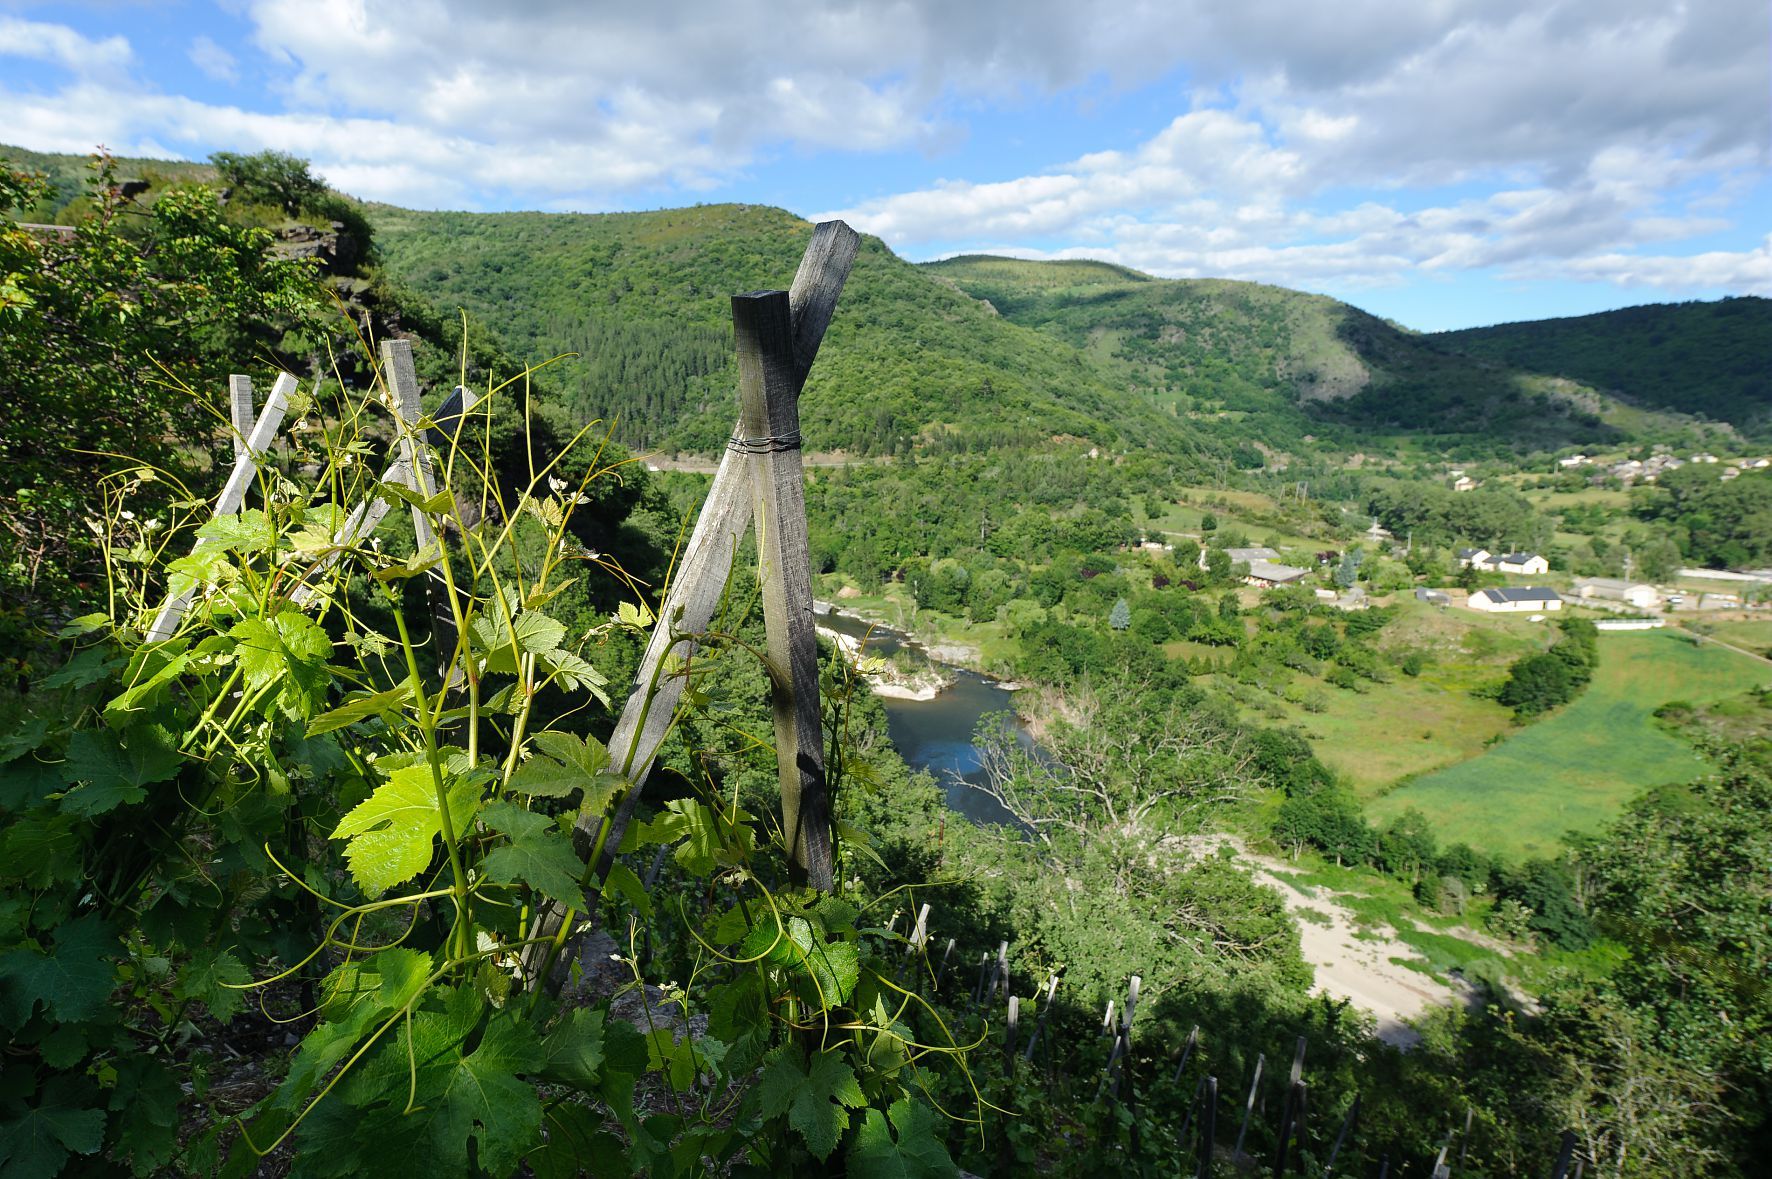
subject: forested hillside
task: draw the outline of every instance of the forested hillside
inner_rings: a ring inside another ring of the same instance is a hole
[[[1694,414],[1729,423],[1759,437],[1772,431],[1772,299],[1744,296],[1717,301],[1642,306],[1584,316],[1505,324],[1436,334],[1431,341],[1461,354],[1570,378],[1601,388],[1636,405]]]
[[[1005,317],[1071,343],[1123,372],[1158,400],[1196,414],[1232,415],[1251,437],[1271,445],[1298,448],[1305,434],[1350,440],[1408,432],[1417,444],[1473,450],[1537,449],[1575,442],[1593,446],[1626,436],[1608,417],[1606,400],[1578,383],[1486,361],[1477,363],[1337,300],[1267,285],[1223,280],[1163,280],[1094,262],[1033,262],[986,256],[965,256],[928,264],[927,269],[995,307]]]
[[[731,426],[735,372],[731,358],[728,295],[761,286],[788,286],[812,226],[776,208],[726,205],[645,213],[600,215],[424,213],[373,205],[380,247],[388,270],[443,304],[465,307],[471,323],[497,333],[524,356],[578,352],[560,364],[558,380],[570,409],[581,416],[619,417],[618,435],[646,448],[708,450],[720,445]],[[870,455],[900,453],[916,442],[938,442],[951,435],[964,446],[1028,445],[1066,434],[1113,447],[1143,446],[1174,455],[1197,453],[1202,447],[1185,423],[1117,387],[1066,344],[1007,323],[973,300],[895,257],[877,239],[867,239],[801,405],[809,447]]]

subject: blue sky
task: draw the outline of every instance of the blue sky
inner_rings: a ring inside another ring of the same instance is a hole
[[[916,261],[964,251],[1107,259],[1166,277],[1233,277],[1331,294],[1414,328],[1433,330],[1655,302],[1772,293],[1772,7],[1759,0],[1020,0],[606,4],[558,0],[224,0],[220,3],[0,0],[0,141],[45,150],[204,158],[212,151],[274,148],[306,156],[333,185],[359,196],[423,208],[621,210],[727,200],[775,204],[815,219],[840,216]]]

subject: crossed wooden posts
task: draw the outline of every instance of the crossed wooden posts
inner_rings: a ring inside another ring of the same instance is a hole
[[[430,450],[446,447],[463,416],[475,403],[476,395],[459,386],[435,413],[433,429],[419,431],[422,409],[410,341],[386,339],[381,345],[384,378],[391,392],[399,425],[399,457],[382,475],[378,483],[399,483],[426,499],[433,493]],[[212,512],[212,519],[241,512],[247,492],[257,475],[259,458],[276,438],[299,382],[287,372],[278,375],[262,409],[257,411],[251,378],[236,374],[229,377],[229,408],[233,439],[234,460]],[[298,606],[312,598],[316,578],[339,559],[343,552],[370,537],[391,506],[388,500],[374,490],[350,512],[334,533],[332,549],[301,574],[301,583],[289,595]],[[175,635],[194,597],[194,588],[169,596],[144,633],[148,642],[164,641]],[[417,507],[411,509],[420,552],[433,540],[428,517]]]
[[[799,425],[798,400],[859,247],[859,236],[840,220],[816,226],[790,291],[759,291],[732,298],[739,373],[739,418],[683,558],[673,578],[629,698],[609,743],[613,764],[630,785],[613,815],[581,815],[575,833],[582,856],[602,851],[589,876],[593,893],[605,881],[685,685],[677,670],[693,655],[722,597],[737,548],[754,518],[757,534],[784,832],[794,875],[819,891],[833,887],[831,820],[825,777]],[[382,476],[427,498],[435,488],[430,449],[448,443],[445,431],[471,407],[470,395],[460,389],[436,414],[439,429],[421,433],[419,391],[408,341],[383,342],[385,376],[400,420],[399,457]],[[297,380],[285,372],[255,417],[250,380],[230,379],[230,411],[236,436],[234,464],[213,512],[217,516],[240,512],[260,455],[276,437]],[[333,553],[302,575],[305,583],[376,528],[390,505],[373,491],[338,527]],[[189,592],[168,599],[147,629],[150,642],[174,635],[192,599]],[[535,933],[553,939],[569,915],[555,905],[539,915]],[[421,551],[433,541],[428,521],[414,508],[414,526]],[[537,943],[526,958],[534,985],[545,954]],[[313,592],[304,583],[291,596],[299,605]]]
[[[693,656],[722,598],[734,556],[748,527],[755,520],[767,640],[767,661],[781,790],[783,828],[793,872],[808,885],[827,892],[833,885],[830,813],[825,778],[799,424],[798,400],[859,247],[859,235],[839,220],[817,225],[789,291],[762,291],[733,297],[732,308],[739,372],[740,415],[681,561],[674,573],[628,700],[608,744],[612,765],[630,784],[612,815],[582,814],[575,828],[575,843],[586,860],[595,855],[588,891],[596,893],[607,878],[683,690],[685,677],[677,672]],[[525,959],[531,986],[547,985],[543,967],[570,913],[556,904],[539,915]]]

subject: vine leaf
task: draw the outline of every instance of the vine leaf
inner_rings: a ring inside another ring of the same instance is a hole
[[[120,806],[140,802],[146,797],[145,786],[168,780],[176,774],[181,760],[170,734],[156,726],[136,726],[120,735],[109,730],[91,729],[76,733],[69,742],[67,758],[61,769],[64,780],[76,786],[61,798],[62,811],[91,818]]]
[[[483,614],[473,622],[472,630],[482,650],[484,661],[483,673],[516,674],[518,654],[543,656],[558,650],[566,635],[564,625],[543,612],[523,609],[508,623],[502,615],[495,613]]]
[[[0,1126],[0,1172],[17,1179],[49,1179],[61,1171],[70,1153],[88,1155],[95,1153],[102,1145],[106,1117],[102,1109],[80,1108],[70,1092],[73,1086],[68,1078],[58,1078],[47,1086],[42,1103]]]
[[[197,950],[181,969],[174,993],[177,998],[194,1000],[203,1003],[213,1017],[225,1023],[244,1006],[244,994],[238,987],[251,981],[250,973],[234,954],[227,950],[211,946]]]
[[[307,727],[307,735],[313,736],[332,731],[374,716],[383,716],[397,713],[411,697],[412,689],[409,682],[381,692],[354,696],[335,708],[316,717]]]
[[[958,1172],[936,1132],[935,1117],[929,1109],[908,1099],[901,1099],[893,1103],[886,1115],[876,1109],[867,1109],[847,1158],[847,1173],[860,1179],[931,1179],[955,1176]]]
[[[117,950],[117,940],[96,914],[89,914],[58,928],[52,954],[25,947],[0,956],[0,1021],[13,1028],[23,1026],[39,1002],[59,1022],[76,1022],[95,1019],[102,1015],[114,986],[115,968],[108,955]]]
[[[545,1061],[542,1072],[544,1078],[589,1091],[594,1090],[602,1078],[605,1055],[605,1011],[576,1007],[547,1034],[542,1050]]]
[[[293,608],[268,619],[253,617],[243,618],[228,633],[239,641],[236,656],[249,693],[270,687],[285,676],[289,677],[278,697],[285,712],[292,716],[310,716],[328,683],[326,664],[332,652],[331,639],[313,620]]]
[[[607,804],[610,795],[626,782],[620,776],[609,772],[610,756],[605,746],[594,738],[583,739],[571,734],[548,731],[537,734],[532,741],[538,752],[520,765],[510,780],[510,789],[532,797],[564,797],[581,788],[584,792],[583,810],[599,813]]]
[[[829,1009],[847,1001],[859,980],[859,965],[855,946],[847,941],[825,942],[818,937],[810,923],[802,917],[790,917],[780,929],[772,922],[762,923],[753,928],[738,948],[738,956],[747,959],[760,959],[764,964],[786,970],[796,976],[797,990],[804,1001]]]
[[[485,876],[492,882],[509,884],[523,883],[553,900],[584,910],[587,906],[579,881],[585,867],[567,839],[547,816],[528,811],[509,802],[498,802],[485,809],[480,818],[487,826],[510,837],[511,842],[492,850],[484,860]]]
[[[851,1068],[837,1052],[815,1052],[809,1068],[802,1064],[799,1048],[785,1044],[768,1055],[757,1089],[764,1117],[778,1117],[785,1113],[791,1126],[802,1135],[812,1153],[821,1160],[828,1158],[851,1121],[850,1111],[867,1103]]]
[[[368,892],[375,895],[418,874],[431,862],[434,839],[441,833],[442,817],[429,765],[421,763],[396,769],[369,797],[345,815],[331,834],[331,838],[349,840],[345,853],[353,878]],[[449,812],[455,832],[463,833],[479,807],[480,791],[477,782],[456,780],[447,788]]]
[[[249,554],[265,551],[274,545],[275,533],[272,522],[261,509],[247,509],[235,515],[224,515],[215,517],[198,528],[197,536],[216,551],[232,551]]]

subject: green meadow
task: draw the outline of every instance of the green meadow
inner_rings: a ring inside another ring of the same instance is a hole
[[[1464,841],[1480,849],[1514,857],[1552,854],[1564,831],[1594,831],[1615,815],[1627,801],[1648,786],[1692,779],[1705,765],[1689,745],[1663,731],[1652,719],[1653,710],[1668,701],[1710,702],[1772,681],[1772,667],[1715,646],[1697,647],[1681,636],[1664,632],[1602,634],[1600,666],[1587,692],[1559,713],[1515,733],[1480,756],[1407,782],[1367,804],[1370,815],[1382,824],[1412,806],[1425,813],[1445,841]]]

